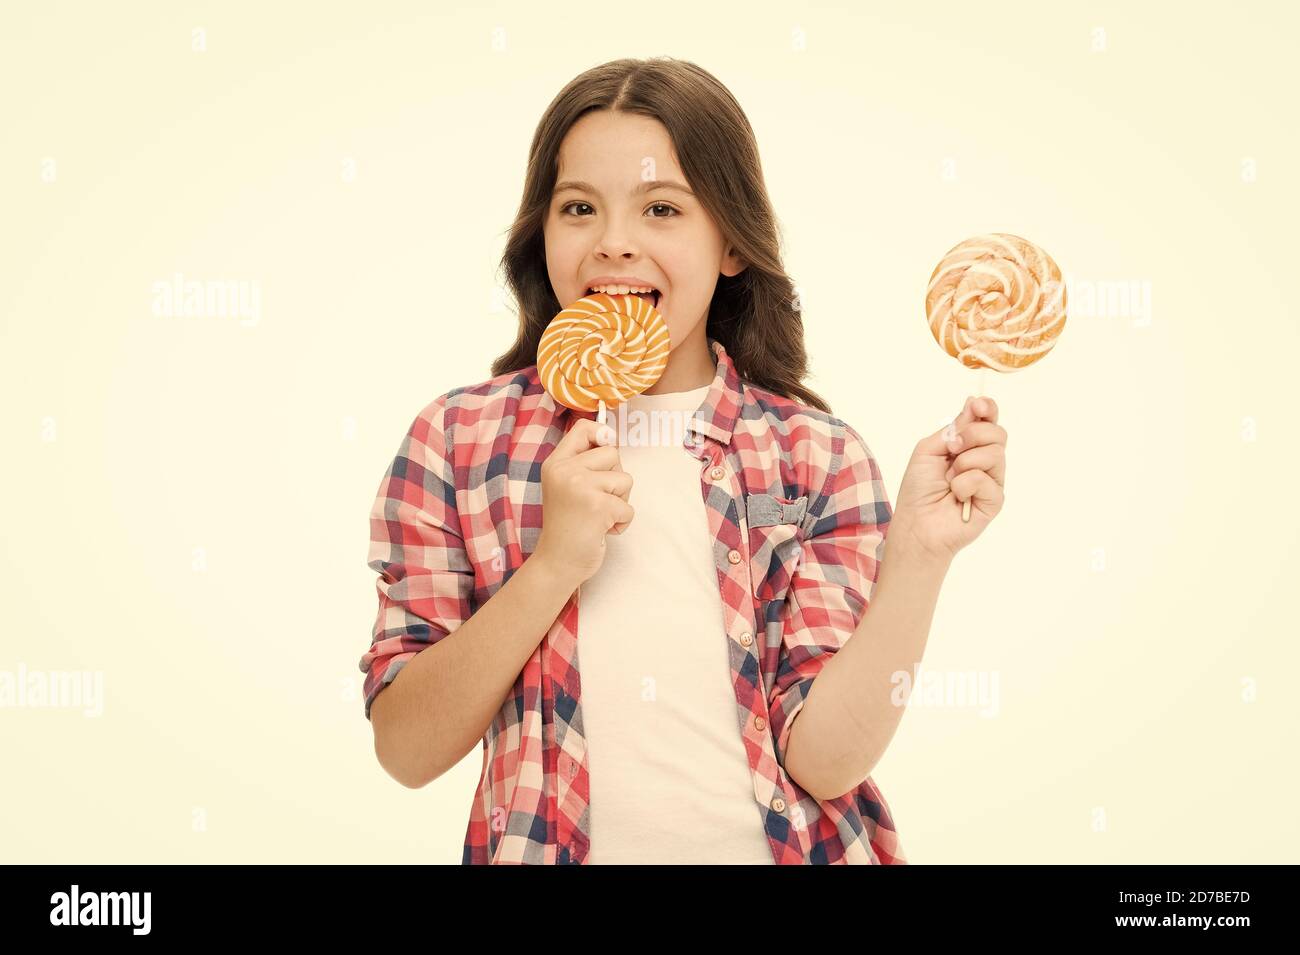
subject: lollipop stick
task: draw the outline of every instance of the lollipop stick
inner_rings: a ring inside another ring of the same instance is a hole
[[[602,399],[598,399],[598,406],[597,423],[603,425],[606,423],[607,415],[607,407]]]

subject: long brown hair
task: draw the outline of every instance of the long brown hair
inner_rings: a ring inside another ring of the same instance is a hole
[[[746,266],[735,276],[720,275],[707,317],[706,334],[722,343],[739,376],[760,387],[830,413],[830,405],[800,382],[807,373],[803,326],[792,283],[781,262],[779,228],[766,191],[754,132],[736,99],[715,77],[693,63],[669,57],[618,59],[587,70],[568,83],[551,102],[537,127],[530,149],[523,197],[501,261],[508,287],[520,307],[518,339],[492,363],[492,377],[535,364],[540,336],[562,306],[554,294],[546,268],[543,227],[558,172],[558,153],[566,132],[585,113],[599,109],[619,110],[655,118],[667,128],[686,181]]]

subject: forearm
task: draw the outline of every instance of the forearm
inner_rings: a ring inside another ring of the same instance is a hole
[[[892,699],[896,672],[912,674],[923,655],[939,593],[950,562],[925,555],[910,545],[906,533],[890,534],[869,605],[852,636],[819,671],[792,726],[784,759],[786,770],[797,783],[817,799],[830,799],[852,790],[868,776],[885,751],[902,718],[905,702],[896,705]]]
[[[483,736],[526,663],[579,583],[535,554],[526,559],[508,581],[460,627],[411,658],[389,686],[380,691],[370,706],[376,756],[387,772],[404,785],[413,788],[424,786],[458,763]]]

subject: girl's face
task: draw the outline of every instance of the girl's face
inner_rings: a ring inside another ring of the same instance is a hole
[[[667,324],[674,352],[689,340],[704,348],[708,309],[720,274],[736,275],[743,267],[700,202],[694,197],[674,157],[672,143],[665,126],[651,117],[600,109],[584,115],[570,129],[561,144],[557,180],[544,225],[544,240],[549,278],[562,307],[582,298],[599,277],[611,276],[636,278],[661,292],[657,307]]]

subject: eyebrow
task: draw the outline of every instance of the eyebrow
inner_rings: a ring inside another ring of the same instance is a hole
[[[641,194],[658,189],[667,189],[676,190],[694,199],[694,193],[686,186],[678,182],[665,180],[642,181],[638,186],[630,191],[631,195]],[[567,180],[556,184],[552,194],[558,194],[567,190],[583,191],[597,195],[601,193],[592,185],[584,181]]]

